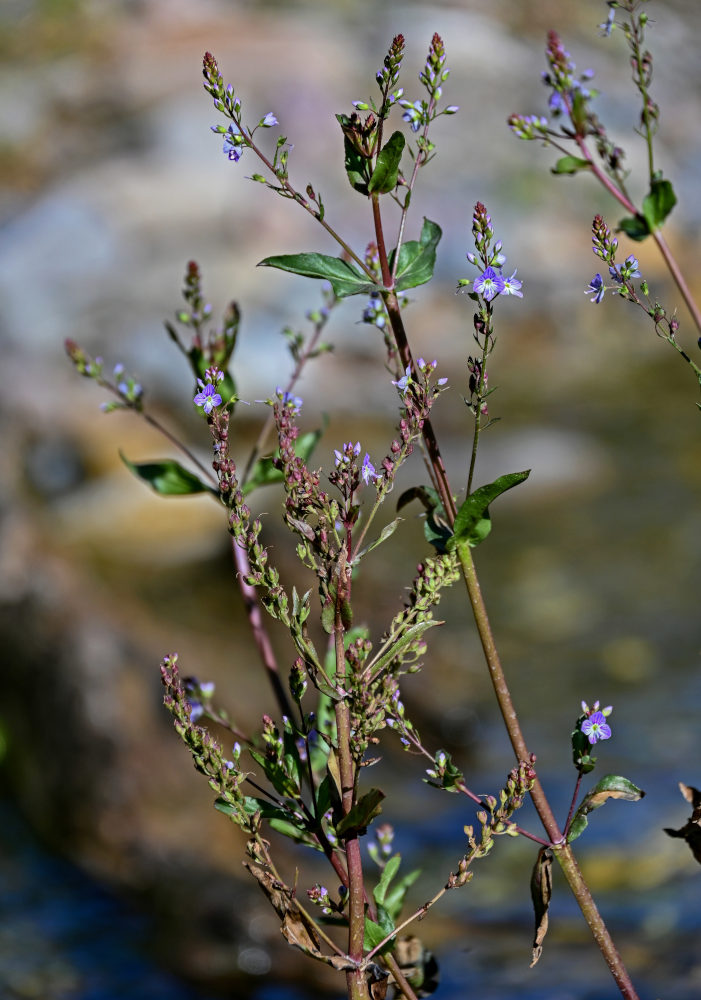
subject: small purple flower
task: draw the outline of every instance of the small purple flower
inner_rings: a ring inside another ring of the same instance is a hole
[[[591,281],[588,287],[584,290],[585,294],[591,294],[592,296],[590,300],[593,303],[599,304],[602,300],[606,291],[606,287],[603,281],[601,274],[597,273]]]
[[[411,367],[410,365],[406,368],[404,376],[397,380],[392,380],[392,384],[397,387],[397,388],[403,396],[408,388],[411,381]]]
[[[288,391],[283,392],[281,388],[277,386],[276,390],[276,394],[283,404],[290,407],[293,415],[298,415],[303,404],[303,398],[294,395]]]
[[[228,156],[229,160],[236,162],[240,159],[243,149],[243,137],[237,128],[232,124],[227,131],[223,146],[223,152]]]
[[[615,22],[615,7],[612,6],[608,13],[607,20],[597,26],[601,31],[601,37],[609,37],[613,29]]]
[[[522,286],[522,282],[515,278],[516,270],[513,273],[509,278],[503,279],[504,289],[503,289],[506,294],[510,294],[519,297],[523,297],[523,294],[520,290]]]
[[[222,398],[220,394],[215,391],[215,386],[211,384],[202,387],[202,391],[195,395],[194,400],[195,405],[203,407],[205,413],[210,414],[214,409],[222,404]]]
[[[201,703],[197,701],[191,701],[187,700],[190,708],[190,720],[194,723],[198,721],[202,716],[204,712],[204,709]]]
[[[409,123],[412,132],[418,132],[420,128],[425,122],[425,104],[421,99],[413,102],[403,100],[398,103],[405,109],[401,119]]]
[[[380,478],[380,477],[370,459],[369,453],[366,453],[362,464],[361,475],[366,485],[369,485],[371,479],[375,481]]]
[[[358,441],[354,446],[352,442],[344,443],[342,450],[334,449],[335,460],[335,464],[337,467],[347,460],[351,460],[359,455],[361,450],[360,442]]]
[[[490,301],[505,289],[505,283],[502,276],[490,266],[486,268],[482,275],[473,282],[473,291],[482,295],[486,301]]]
[[[588,739],[590,744],[594,744],[599,740],[605,740],[611,738],[611,728],[606,722],[606,717],[602,711],[594,711],[590,716],[581,723],[581,731]]]
[[[639,269],[639,261],[631,253],[625,260],[623,265],[621,267],[621,271],[622,277],[628,280],[638,277],[641,277],[641,273]]]
[[[269,111],[260,121],[259,125],[263,127],[272,127],[278,125],[279,123],[274,113]]]

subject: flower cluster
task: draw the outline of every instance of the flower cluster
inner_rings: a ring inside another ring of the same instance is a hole
[[[381,476],[376,470],[370,458],[369,453],[366,452],[361,466],[358,479],[357,460],[361,452],[361,446],[359,441],[354,444],[350,442],[344,443],[342,450],[334,449],[336,472],[329,477],[331,481],[345,492],[342,486],[350,484],[349,495],[353,493],[358,486],[361,478],[366,485],[378,480]]]
[[[576,67],[569,53],[564,47],[558,34],[554,31],[549,31],[546,52],[549,69],[542,74],[543,83],[552,90],[548,103],[551,114],[555,117],[565,113],[579,120],[577,106],[597,93],[583,85],[593,77],[593,70],[586,70],[577,78],[575,74]]]
[[[533,115],[525,115],[511,114],[507,120],[509,126],[518,138],[529,140],[547,137],[549,127],[548,121],[545,117]]]
[[[434,32],[425,64],[419,75],[419,79],[427,92],[428,99],[420,99],[413,102],[404,99],[398,102],[404,110],[402,117],[410,126],[411,130],[416,133],[423,128],[427,128],[432,120],[442,114],[450,115],[454,114],[459,110],[459,106],[449,105],[440,112],[436,112],[436,106],[442,95],[442,85],[448,77],[450,72],[445,66],[446,57],[444,43],[438,34]]]
[[[302,398],[282,389],[278,385],[275,392],[276,397],[279,401],[289,412],[291,416],[296,416],[300,413],[303,402]]]
[[[212,132],[224,136],[223,152],[231,161],[236,162],[240,159],[244,149],[251,144],[251,138],[257,128],[272,128],[280,123],[273,112],[269,112],[264,115],[253,130],[244,131],[241,125],[241,100],[235,96],[233,85],[225,86],[214,56],[207,51],[203,61],[203,73],[205,80],[204,89],[212,96],[215,109],[225,115],[233,123],[228,126],[222,125],[214,125],[210,127]]]
[[[608,286],[598,271],[583,292],[591,296],[590,302],[598,304],[602,301],[607,290],[612,290],[614,294],[619,294],[631,299],[633,294],[629,283],[636,278],[641,278],[638,259],[632,254],[628,255],[623,264],[619,266],[615,261],[619,241],[614,237],[601,216],[597,215],[593,220],[592,231],[592,247],[593,253],[608,265],[609,274],[614,284]],[[642,282],[644,294],[647,286]]]
[[[476,279],[459,279],[458,290],[465,291],[470,284],[472,285],[472,294],[481,296],[487,304],[500,294],[512,295],[522,297],[522,282],[516,278],[516,268],[510,277],[505,277],[501,271],[507,259],[502,250],[502,243],[499,239],[492,245],[494,233],[490,216],[481,202],[477,202],[474,210],[472,230],[477,254],[470,252],[466,254],[468,261],[479,269],[481,273]]]
[[[143,403],[143,387],[134,376],[127,373],[122,363],[116,364],[113,370],[114,381],[107,377],[104,373],[105,362],[101,356],[93,358],[74,341],[67,339],[65,343],[65,348],[78,373],[85,377],[94,379],[98,384],[112,392],[118,398],[100,404],[100,408],[103,412],[107,413],[120,409],[133,409],[141,411]]]

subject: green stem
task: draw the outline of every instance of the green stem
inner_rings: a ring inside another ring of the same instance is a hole
[[[487,326],[480,364],[480,375],[477,390],[477,397],[472,447],[466,491],[466,496],[469,497],[471,493],[481,427],[482,406],[485,381],[485,374],[486,360],[489,353],[489,345],[491,333],[491,304],[487,303],[488,317]]]
[[[351,260],[356,262],[366,275],[374,282],[375,276],[365,263],[342,238],[322,217],[320,212],[312,206],[308,200],[293,187],[287,178],[278,175],[272,163],[250,137],[246,135],[246,143],[266,166],[280,184],[288,197],[294,200],[319,222],[328,233],[342,248]],[[244,134],[243,128],[240,122],[233,119],[240,132]]]
[[[638,995],[576,862],[572,849],[565,841],[540,783],[537,777],[530,795],[552,845],[559,864],[623,997],[627,1000],[638,1000]],[[465,542],[458,544],[457,551],[491,680],[514,753],[519,760],[528,760],[530,756],[511,697],[495,643],[469,545]]]

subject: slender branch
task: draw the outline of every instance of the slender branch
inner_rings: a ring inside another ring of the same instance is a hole
[[[260,658],[267,675],[280,710],[283,715],[293,718],[293,707],[280,676],[275,655],[267,632],[265,628],[256,589],[246,581],[250,571],[250,566],[246,552],[240,547],[232,536],[232,550],[237,572],[237,579],[254,639],[259,652]]]
[[[365,263],[342,238],[322,217],[320,212],[314,208],[306,198],[295,189],[286,177],[279,176],[270,160],[255,143],[250,135],[246,135],[246,144],[259,158],[276,178],[288,196],[295,201],[313,217],[342,248],[345,252],[363,271],[374,283],[375,276]],[[235,123],[243,135],[244,131],[239,121]]]
[[[656,230],[651,234],[684,301],[697,329],[701,334],[701,312],[676,261],[660,231]],[[589,162],[591,171],[597,179],[605,188],[625,209],[633,215],[640,214],[632,201],[619,190],[598,164],[589,150],[582,136],[577,136],[576,141],[583,157]]]
[[[583,772],[579,769],[567,818],[564,830],[565,837],[569,832],[575,809],[583,774]]]
[[[312,355],[317,345],[319,339],[328,320],[328,312],[322,314],[320,319],[315,323],[314,331],[304,351],[298,359],[285,388],[284,392],[292,392],[302,373],[304,367]],[[274,425],[274,415],[271,409],[247,460],[241,481],[242,485],[246,483],[257,459],[263,450]],[[338,300],[334,299],[334,306]]]
[[[363,960],[365,921],[365,899],[360,842],[357,830],[352,830],[345,839],[348,876],[349,904],[349,957],[358,967]],[[335,707],[342,808],[344,816],[348,815],[353,806],[355,798],[356,777],[351,748],[350,710],[346,698],[340,698]],[[345,558],[345,549],[338,563],[336,580],[337,590],[334,632],[334,640],[336,663],[336,683],[339,690],[345,689],[346,673],[346,662],[344,642],[344,630],[341,611],[344,602],[350,599],[350,569]],[[358,968],[346,972],[349,1000],[370,1000],[367,983],[362,969]]]
[[[480,364],[480,371],[476,397],[476,408],[472,447],[466,491],[467,498],[471,494],[481,427],[482,405],[485,386],[485,372],[491,333],[491,325],[492,305],[488,301],[487,306],[488,318],[484,335],[484,342]]]

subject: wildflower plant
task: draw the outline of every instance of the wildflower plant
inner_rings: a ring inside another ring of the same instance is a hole
[[[209,680],[198,680],[173,652],[160,665],[166,704],[178,732],[213,791],[215,807],[247,833],[245,866],[276,911],[284,938],[307,956],[343,973],[350,1000],[427,996],[434,979],[427,956],[407,955],[407,932],[448,892],[471,882],[477,862],[499,849],[499,837],[525,838],[536,846],[531,886],[536,922],[531,963],[539,960],[547,928],[554,859],[558,862],[622,996],[634,1000],[638,995],[575,859],[571,844],[586,831],[590,814],[612,798],[637,801],[644,793],[626,777],[607,774],[582,795],[581,786],[613,733],[610,707],[583,704],[571,735],[574,787],[569,814],[558,822],[537,774],[536,759],[522,732],[479,585],[473,551],[492,531],[491,508],[500,495],[524,482],[530,471],[506,472],[491,483],[474,485],[480,435],[493,423],[488,372],[496,346],[496,317],[508,325],[527,289],[512,266],[485,204],[476,201],[472,221],[471,276],[458,279],[458,288],[472,303],[473,346],[458,384],[474,427],[463,493],[452,488],[433,424],[434,408],[449,387],[439,361],[414,357],[405,321],[407,292],[431,280],[442,229],[426,217],[418,228],[411,212],[420,171],[436,154],[436,121],[459,110],[441,102],[449,74],[443,40],[435,34],[419,76],[421,96],[411,101],[400,84],[405,38],[396,35],[375,77],[379,94],[338,115],[339,146],[351,192],[367,212],[370,231],[366,249],[356,249],[330,225],[321,195],[310,182],[298,188],[291,178],[287,137],[266,135],[279,124],[273,111],[246,125],[243,104],[209,52],[204,56],[204,85],[224,123],[213,126],[234,169],[244,154],[264,171],[249,177],[312,216],[340,248],[338,257],[315,251],[267,256],[261,265],[322,281],[322,307],[309,312],[310,334],[284,330],[292,365],[289,377],[271,392],[256,444],[248,456],[237,453],[235,429],[239,399],[234,363],[240,312],[232,302],[215,329],[197,264],[188,264],[183,291],[185,306],[166,330],[189,366],[194,383],[190,400],[211,436],[211,468],[148,412],[140,385],[121,368],[108,377],[104,364],[70,341],[67,350],[78,372],[113,394],[107,409],[130,409],[159,429],[184,458],[127,464],[134,474],[162,496],[205,493],[219,505],[231,537],[236,580],[275,704],[255,728],[228,711]],[[622,33],[631,51],[634,82],[642,101],[640,132],[649,149],[649,192],[638,209],[629,198],[623,151],[613,144],[595,114],[591,72],[580,73],[556,32],[548,34],[546,84],[549,117],[512,115],[508,123],[519,138],[538,140],[563,152],[554,173],[592,172],[629,212],[617,230],[633,241],[651,237],[658,245],[696,322],[700,316],[660,231],[675,202],[672,186],[654,166],[652,150],[660,112],[650,96],[652,58],[642,44],[648,22],[641,0],[609,2],[605,34]],[[403,678],[422,669],[443,591],[462,581],[515,758],[502,786],[486,794],[432,738],[420,735],[402,700]],[[383,455],[371,453],[356,435],[333,445],[333,466],[324,472],[312,459],[322,431],[300,429],[314,415],[313,404],[295,394],[302,371],[331,348],[321,337],[337,301],[354,296],[363,299],[358,319],[380,331],[388,394],[397,410]],[[427,902],[410,902],[417,871],[404,869],[391,826],[379,822],[386,793],[373,783],[373,770],[386,740],[395,740],[419,765],[419,777],[433,788],[462,796],[473,817],[463,826],[464,848],[450,872],[435,875],[436,890]],[[354,598],[381,545],[400,528],[401,518],[384,514],[399,471],[419,449],[427,473],[396,499],[397,511],[418,500],[424,509],[425,550],[404,600],[379,635],[354,615]],[[640,307],[701,378],[700,370],[675,340],[680,323],[652,298],[633,252],[619,262],[619,240],[598,214],[593,225],[593,249],[600,266],[586,290],[596,305],[610,292]],[[266,542],[265,522],[251,507],[251,494],[270,483],[279,485],[282,515],[301,565],[313,575],[314,585],[303,593],[283,577]],[[274,833],[324,857],[330,869],[328,885],[282,866]],[[280,622],[290,636],[287,667],[274,654],[264,615]],[[517,814],[529,795],[543,828],[537,832],[520,827]],[[398,223],[390,230],[387,202],[398,208]],[[393,114],[404,126],[389,131]]]

